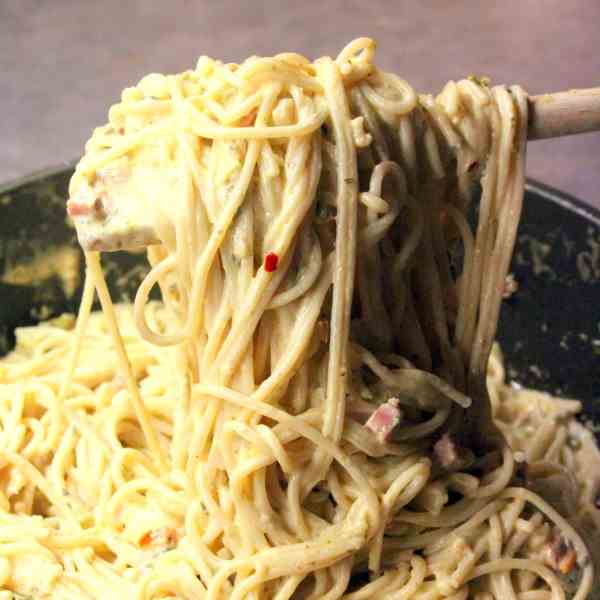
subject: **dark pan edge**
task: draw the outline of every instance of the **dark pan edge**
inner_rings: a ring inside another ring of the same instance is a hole
[[[38,170],[23,176],[12,179],[4,183],[0,183],[0,194],[4,194],[25,186],[31,184],[47,179],[66,174],[72,172],[77,164],[79,160],[74,160],[51,166]]]
[[[528,178],[525,186],[526,190],[537,194],[546,200],[576,214],[600,227],[600,208],[596,208],[569,194],[534,179]]]

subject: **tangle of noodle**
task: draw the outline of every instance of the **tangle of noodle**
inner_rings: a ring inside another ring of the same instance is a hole
[[[471,80],[450,82],[438,96],[417,95],[404,80],[374,67],[374,41],[362,37],[345,48],[336,59],[309,60],[290,53],[228,65],[202,56],[196,68],[178,75],[151,75],[126,91],[109,113],[109,124],[95,130],[71,183],[72,198],[84,187],[106,199],[115,181],[151,201],[153,222],[162,244],[148,247],[149,271],[132,306],[112,305],[97,252],[87,252],[87,279],[75,330],[58,321],[18,330],[16,350],[0,362],[0,599],[22,594],[55,599],[106,598],[240,600],[348,600],[428,598],[537,599],[587,598],[594,582],[592,559],[580,532],[598,527],[593,505],[598,486],[572,476],[584,469],[593,444],[573,423],[579,404],[507,386],[498,350],[491,351],[523,197],[527,96],[519,86],[491,88]],[[381,441],[363,424],[368,415],[393,396],[400,404],[401,420],[389,440]],[[472,460],[455,471],[441,466],[433,448],[444,432],[471,448]],[[547,563],[547,552],[556,536],[578,556],[570,584]],[[556,476],[568,502],[539,486],[521,487],[515,457],[547,484]],[[482,187],[478,226],[472,232],[466,216],[478,180]],[[162,303],[148,302],[153,286],[160,286]],[[103,313],[91,313],[96,290]],[[276,268],[266,268],[268,254],[276,254]],[[491,415],[504,437],[492,434]]]

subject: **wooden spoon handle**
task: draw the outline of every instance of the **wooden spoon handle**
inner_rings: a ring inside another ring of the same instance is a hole
[[[528,139],[533,140],[550,138],[594,131],[600,131],[600,87],[586,89],[574,90],[549,94],[545,94],[529,97],[529,116]]]

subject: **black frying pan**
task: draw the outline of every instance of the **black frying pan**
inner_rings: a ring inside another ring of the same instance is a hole
[[[585,418],[600,423],[600,212],[567,195],[531,180],[527,186],[522,220],[512,266],[512,271],[519,285],[518,291],[503,304],[499,334],[510,378],[531,387],[582,400],[585,406]],[[44,255],[52,264],[52,257],[67,245],[78,250],[74,230],[67,224],[64,204],[72,168],[67,167],[38,174],[0,188],[0,356],[12,347],[15,327],[77,309],[82,279],[78,290],[70,297],[60,276],[58,260],[55,271],[46,264],[44,276],[27,279],[32,260]],[[143,255],[115,253],[103,257],[113,298],[122,299],[130,297],[143,275]],[[25,267],[15,278],[15,266]],[[78,266],[82,275],[83,259]]]

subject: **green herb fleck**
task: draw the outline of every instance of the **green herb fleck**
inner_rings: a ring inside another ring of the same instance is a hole
[[[486,88],[490,87],[491,81],[490,77],[484,76],[479,76],[471,74],[466,78],[469,80],[475,83],[481,87],[485,87]]]

